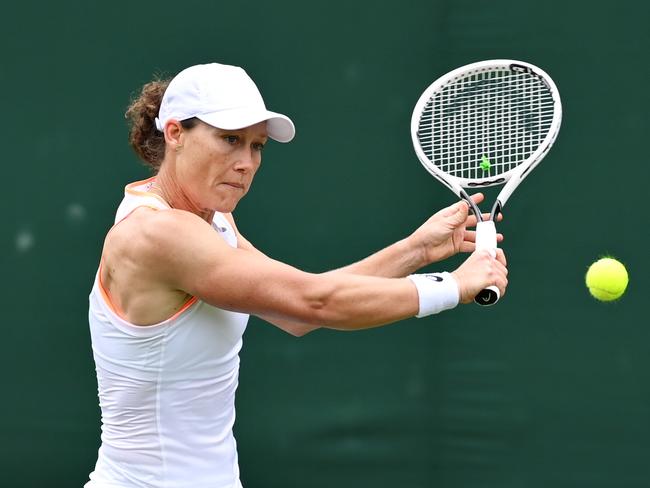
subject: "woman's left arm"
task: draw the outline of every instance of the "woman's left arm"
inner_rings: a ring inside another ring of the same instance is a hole
[[[391,278],[398,278],[408,276],[426,265],[443,260],[459,252],[473,252],[475,248],[475,232],[466,228],[476,226],[476,217],[468,214],[468,205],[463,202],[458,202],[435,214],[407,238],[401,240],[353,264],[337,269],[332,272]],[[301,336],[320,327],[309,324],[260,316],[264,320],[295,336]],[[253,252],[263,254],[257,249],[238,231],[232,215],[226,215],[237,235],[239,248]],[[478,205],[484,198],[481,193],[471,196]],[[502,241],[503,236],[499,234],[497,240]]]

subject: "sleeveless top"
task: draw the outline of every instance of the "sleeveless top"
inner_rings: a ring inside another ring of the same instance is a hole
[[[249,315],[219,309],[193,297],[171,318],[152,326],[136,326],[126,321],[117,314],[98,272],[89,299],[89,322],[94,360],[96,368],[102,423],[101,445],[96,465],[85,488],[241,488],[235,439],[232,430],[235,419],[235,392],[238,384],[239,354]],[[115,221],[116,225],[138,207],[147,206],[162,211],[170,208],[162,199],[149,191],[152,179],[126,185],[124,200],[119,207]],[[236,234],[227,219],[215,212],[213,227],[233,248],[237,246]]]

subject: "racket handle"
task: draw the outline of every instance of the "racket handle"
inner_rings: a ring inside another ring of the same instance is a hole
[[[476,250],[488,250],[493,257],[496,257],[497,239],[496,228],[493,220],[478,222],[476,228]],[[482,306],[489,306],[497,303],[500,297],[500,292],[496,286],[489,286],[477,294],[474,299],[475,303]]]

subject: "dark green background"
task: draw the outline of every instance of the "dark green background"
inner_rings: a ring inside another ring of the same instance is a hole
[[[0,76],[4,221],[0,251],[4,273],[1,354],[0,485],[10,487],[81,487],[93,467],[99,442],[99,413],[87,322],[87,301],[102,243],[125,184],[148,175],[127,146],[123,113],[131,94],[156,73],[173,74],[191,64],[214,61],[243,65],[261,87],[269,108],[291,115],[299,132],[289,145],[270,144],[254,188],[236,211],[240,230],[265,253],[309,271],[322,271],[352,262],[408,234],[436,210],[455,201],[453,195],[430,178],[414,156],[409,133],[410,112],[422,90],[439,75],[469,62],[493,58],[517,58],[540,66],[556,80],[564,103],[563,128],[551,153],[507,205],[502,226],[510,272],[509,294],[489,311],[471,305],[437,316],[358,333],[318,331],[298,340],[254,318],[244,338],[236,430],[244,487],[435,487],[447,488],[650,487],[650,329],[647,322],[648,226],[646,182],[649,99],[650,4],[641,0],[600,1],[444,0],[389,2],[366,1],[160,2],[19,2],[6,5],[0,18],[2,54]],[[631,271],[629,291],[617,304],[600,304],[590,298],[582,283],[587,265],[606,252],[621,258]]]

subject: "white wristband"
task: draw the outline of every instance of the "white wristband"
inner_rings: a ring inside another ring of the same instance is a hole
[[[415,284],[419,297],[419,311],[416,317],[420,318],[449,309],[454,308],[459,302],[459,291],[457,283],[454,277],[448,272],[440,273],[413,274],[407,277]]]

